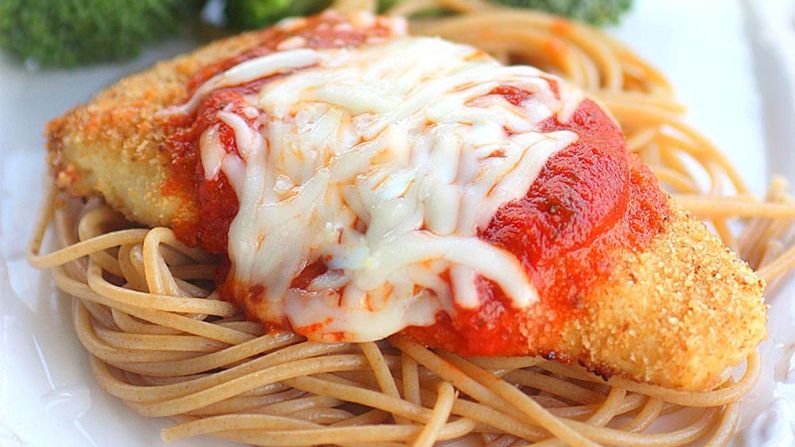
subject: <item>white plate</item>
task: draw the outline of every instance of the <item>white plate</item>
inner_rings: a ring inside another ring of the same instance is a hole
[[[147,52],[135,62],[70,71],[32,72],[0,55],[0,264],[0,446],[162,446],[158,431],[170,421],[139,417],[93,384],[87,365],[87,356],[74,335],[69,316],[70,304],[54,290],[48,275],[28,268],[24,252],[42,193],[45,173],[42,131],[47,120],[86,100],[100,88],[133,71],[190,48],[190,42],[176,41]],[[767,9],[750,14],[738,1],[705,0],[690,2],[668,2],[664,0],[637,0],[636,8],[613,33],[670,75],[682,102],[690,106],[689,121],[718,144],[738,166],[755,192],[763,192],[769,172],[795,172],[795,147],[792,76],[787,74],[786,47],[786,31],[771,37],[767,33],[793,25],[786,0],[765,2]],[[760,384],[743,405],[742,432],[736,443],[747,445],[795,445],[795,366],[791,365],[795,344],[795,285],[789,284],[772,300],[771,339],[763,345],[764,371]],[[195,439],[169,444],[173,446],[228,445],[214,440]]]

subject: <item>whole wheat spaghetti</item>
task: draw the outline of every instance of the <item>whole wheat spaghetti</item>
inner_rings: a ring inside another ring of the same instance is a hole
[[[73,321],[79,339],[91,357],[91,369],[100,386],[143,416],[173,418],[176,424],[161,433],[165,441],[208,435],[254,445],[402,445],[429,446],[438,441],[462,439],[490,446],[616,445],[677,446],[705,439],[708,446],[728,443],[738,418],[738,400],[751,389],[759,373],[759,357],[749,356],[738,381],[728,376],[717,388],[703,392],[687,392],[613,378],[605,380],[580,368],[533,357],[466,358],[425,348],[406,336],[396,336],[377,343],[311,343],[294,334],[266,332],[259,324],[247,321],[240,308],[217,297],[212,279],[219,260],[180,242],[168,228],[140,229],[97,199],[84,202],[50,191],[30,247],[31,265],[50,270],[58,288],[73,299]],[[795,250],[792,246],[795,205],[784,180],[774,178],[766,198],[753,197],[737,171],[712,143],[681,121],[682,109],[665,77],[625,47],[600,31],[538,12],[501,9],[473,0],[406,0],[395,5],[389,13],[410,15],[428,8],[444,8],[459,14],[446,18],[413,20],[414,33],[435,35],[481,47],[505,61],[533,64],[581,86],[609,110],[625,131],[628,148],[640,155],[679,202],[705,221],[773,287],[795,264]],[[662,433],[645,432],[659,417],[676,412],[687,412],[689,423]],[[54,225],[59,250],[43,255],[41,249],[49,225]],[[338,8],[374,8],[373,1],[338,2]]]

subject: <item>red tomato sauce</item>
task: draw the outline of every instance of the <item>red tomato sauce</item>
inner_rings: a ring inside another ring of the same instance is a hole
[[[195,208],[183,212],[173,225],[173,229],[178,238],[191,245],[198,245],[211,253],[225,253],[227,246],[227,236],[229,225],[238,210],[237,198],[231,186],[222,174],[215,180],[205,180],[198,147],[199,138],[206,129],[218,124],[222,142],[228,150],[236,152],[234,134],[231,128],[216,118],[217,112],[231,106],[231,111],[241,116],[245,95],[256,92],[261,85],[279,75],[257,80],[245,85],[217,89],[203,99],[193,115],[175,117],[167,125],[170,129],[165,147],[172,157],[173,174],[163,186],[163,194],[186,195]],[[336,27],[344,22],[342,17],[325,14],[303,19],[295,26],[288,29],[274,27],[250,35],[253,40],[251,48],[232,57],[214,62],[198,70],[188,81],[189,97],[205,81],[229,68],[247,60],[276,51],[280,43],[291,38],[304,39],[305,47],[316,49],[361,46],[367,39],[390,36],[391,31],[382,19],[376,19],[369,28],[359,28],[346,26]]]
[[[409,327],[404,331],[422,343],[467,355],[497,355],[540,354],[552,357],[563,324],[581,312],[591,290],[607,278],[621,254],[627,250],[640,250],[659,232],[669,212],[666,198],[649,169],[627,153],[621,131],[595,103],[584,99],[569,121],[561,123],[553,117],[544,122],[540,131],[571,130],[579,135],[578,141],[552,156],[524,197],[503,205],[486,228],[479,232],[479,238],[512,252],[521,262],[539,293],[540,301],[526,309],[515,309],[497,285],[484,278],[477,280],[482,304],[474,309],[457,308],[454,317],[440,311],[433,326]],[[215,180],[206,180],[198,152],[199,137],[209,126],[218,125],[223,143],[228,151],[237,151],[232,130],[216,118],[217,111],[228,108],[242,116],[243,98],[273,77],[245,85],[215,90],[204,99],[193,116],[174,119],[166,147],[172,155],[174,176],[163,186],[164,194],[189,194],[196,207],[196,211],[174,225],[174,231],[182,241],[215,253],[226,253],[228,227],[238,211],[237,197],[222,173]],[[339,33],[316,18],[289,33],[277,29],[261,32],[262,43],[239,56],[215,63],[198,72],[190,84],[192,90],[215,74],[244,60],[274,51],[278,43],[291,36],[299,35],[306,38],[310,48],[322,48],[359,45],[372,33],[385,35],[386,31],[377,27],[367,32],[356,30]],[[492,91],[517,106],[532,93],[504,85]],[[306,269],[292,284],[300,287],[325,270],[323,263],[315,263]],[[225,260],[220,273],[221,281],[230,267]],[[557,97],[558,85],[554,79],[547,79]],[[220,285],[221,293],[234,289],[229,283]]]
[[[581,313],[590,291],[606,279],[624,250],[641,250],[660,231],[669,211],[666,198],[649,169],[634,156],[627,153],[621,131],[594,102],[585,99],[568,122],[562,123],[551,117],[540,131],[571,130],[579,135],[579,140],[550,158],[524,198],[503,205],[479,237],[513,253],[522,263],[539,293],[540,302],[527,309],[515,309],[496,284],[481,278],[478,285],[482,304],[476,309],[458,308],[454,317],[439,312],[435,326],[411,327],[404,331],[426,345],[442,348],[465,355],[503,355],[538,354],[555,357],[554,349],[564,323]]]

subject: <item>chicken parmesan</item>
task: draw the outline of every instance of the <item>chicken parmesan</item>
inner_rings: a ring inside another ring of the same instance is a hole
[[[49,161],[58,186],[76,197],[100,196],[134,223],[170,227],[181,241],[222,257],[217,278],[219,296],[242,307],[248,317],[275,329],[288,329],[314,342],[369,342],[402,333],[427,346],[467,356],[539,355],[565,362],[577,362],[597,372],[679,389],[700,390],[717,385],[723,372],[750,354],[766,334],[762,281],[701,224],[684,212],[660,188],[650,170],[628,151],[620,128],[598,103],[562,79],[528,66],[503,64],[475,47],[431,37],[411,37],[400,19],[326,13],[317,17],[285,21],[274,28],[224,40],[127,78],[48,125]]]

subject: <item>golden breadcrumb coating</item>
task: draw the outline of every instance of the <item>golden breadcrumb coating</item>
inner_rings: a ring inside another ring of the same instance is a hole
[[[762,297],[763,285],[746,264],[738,259],[700,223],[672,204],[672,215],[662,231],[642,253],[627,252],[608,280],[585,299],[586,313],[580,318],[564,325],[560,346],[550,349],[563,357],[574,359],[604,374],[614,374],[639,381],[683,389],[704,389],[712,386],[725,368],[738,364],[765,337],[766,315]],[[260,43],[266,30],[222,40],[129,77],[101,92],[90,103],[78,107],[50,123],[47,129],[49,161],[57,186],[76,196],[99,195],[131,220],[150,226],[172,226],[177,220],[195,218],[196,206],[188,197],[162,194],[163,182],[173,176],[170,154],[163,148],[166,136],[159,110],[183,102],[188,94],[188,80],[208,64],[234,56]]]
[[[189,220],[196,206],[185,197],[178,195],[163,195],[161,189],[164,181],[171,176],[171,156],[164,148],[165,136],[162,116],[156,115],[159,110],[183,102],[188,94],[188,80],[202,68],[214,62],[242,53],[258,44],[267,30],[245,34],[213,43],[190,53],[160,63],[140,73],[129,76],[99,93],[87,104],[75,108],[47,125],[48,160],[58,187],[78,196],[101,195],[110,205],[124,213],[129,219],[151,226],[167,226],[177,218]]]
[[[616,374],[626,378],[680,389],[701,390],[712,387],[726,368],[740,363],[766,337],[766,307],[762,298],[764,285],[745,262],[739,259],[700,222],[672,203],[672,212],[662,231],[642,253],[628,252],[605,284],[593,291],[585,301],[587,309],[582,318],[569,322],[563,332],[564,347],[561,352],[606,375]]]

